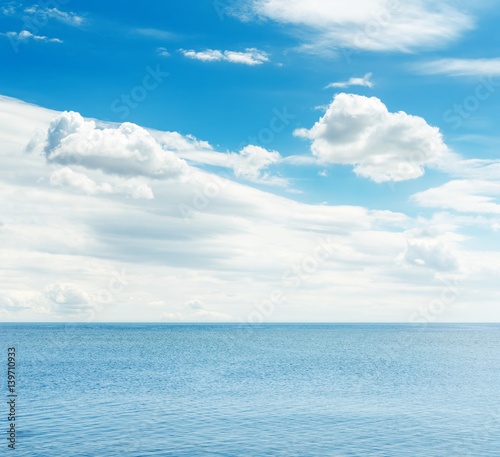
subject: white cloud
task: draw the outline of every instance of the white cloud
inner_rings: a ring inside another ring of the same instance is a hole
[[[188,168],[186,163],[171,151],[162,148],[160,144],[146,130],[131,123],[123,123],[117,128],[98,128],[93,120],[85,121],[80,114],[73,112],[64,112],[51,122],[48,132],[45,154],[48,162],[65,165],[72,164],[95,170],[101,170],[106,173],[131,177],[138,175],[161,179],[168,178],[179,178],[186,173]]]
[[[76,14],[72,12],[67,12],[61,11],[56,8],[48,8],[42,7],[38,5],[34,5],[30,7],[24,9],[25,13],[36,15],[38,21],[43,21],[44,16],[55,19],[66,24],[74,26],[78,26],[82,25],[85,21],[83,17]]]
[[[366,73],[362,78],[356,77],[351,77],[348,81],[338,82],[331,83],[326,86],[326,88],[347,88],[351,86],[362,86],[372,88],[373,84],[371,80],[372,73]]]
[[[258,179],[261,175],[261,171],[270,165],[278,162],[281,158],[279,153],[275,151],[269,151],[262,147],[251,145],[247,145],[238,154],[232,153],[228,155],[228,164],[234,169],[235,176],[250,179]]]
[[[4,33],[0,33],[0,35],[7,36],[10,40],[21,41],[27,41],[32,40],[36,41],[51,42],[62,43],[63,41],[57,38],[48,38],[47,36],[43,36],[35,35],[30,32],[26,30],[19,32],[20,33],[12,31]]]
[[[0,292],[0,308],[12,312],[16,310],[31,313],[50,316],[53,318],[60,319],[84,320],[93,317],[95,310],[99,309],[101,305],[94,296],[88,294],[77,285],[72,283],[58,281],[50,284],[42,289],[44,290]]]
[[[126,180],[119,179],[115,179],[113,183],[105,182],[97,183],[85,174],[77,172],[68,167],[63,167],[54,171],[50,177],[50,183],[56,186],[60,186],[90,195],[103,194],[122,193],[136,199],[153,199],[154,195],[150,186],[134,178]]]
[[[164,57],[168,57],[171,55],[165,47],[158,47],[156,50],[158,55]]]
[[[376,0],[354,0],[347,2],[343,0],[313,0],[306,2],[299,0],[247,0],[245,8],[235,13],[246,21],[254,17],[272,20],[301,27],[309,42],[304,48],[318,52],[342,48],[377,51],[385,51],[394,50],[406,52],[424,48],[442,47],[448,43],[457,39],[466,31],[473,27],[474,22],[470,15],[455,7],[452,1],[434,2],[427,0],[418,0],[411,2]]]
[[[97,185],[94,181],[84,174],[73,171],[70,167],[63,167],[53,172],[50,178],[50,183],[53,185],[73,188],[91,195],[98,193],[111,193],[112,189],[109,184]]]
[[[226,313],[219,312],[208,308],[206,304],[202,301],[198,299],[193,299],[187,301],[183,306],[177,307],[177,310],[170,312],[166,312],[162,314],[162,319],[167,321],[188,322],[223,322],[232,320],[232,316]]]
[[[500,214],[500,205],[494,201],[500,197],[500,181],[472,180],[453,180],[441,186],[433,188],[414,194],[411,198],[421,206],[435,208],[452,209],[460,212]]]
[[[293,134],[312,140],[311,151],[317,158],[326,163],[349,164],[354,166],[354,172],[360,176],[369,178],[376,182],[409,180],[424,175],[424,166],[435,162],[439,157],[448,152],[438,128],[428,125],[423,118],[407,114],[403,112],[391,113],[383,103],[376,97],[369,98],[357,95],[341,93],[336,95],[325,114],[310,130],[298,129]]]
[[[153,28],[135,28],[134,32],[147,37],[164,40],[171,40],[177,38],[176,34],[172,32]]]
[[[185,50],[181,49],[180,52],[185,56],[192,59],[200,60],[205,62],[222,61],[250,65],[258,65],[263,63],[269,61],[268,54],[255,48],[247,48],[244,52],[228,51],[224,51],[209,49],[203,51]]]
[[[406,248],[399,258],[402,263],[410,266],[427,268],[437,272],[443,272],[456,271],[460,269],[460,263],[457,256],[456,249],[456,241],[462,240],[453,233],[441,233],[428,229],[416,228],[405,233],[406,244]]]
[[[457,216],[449,225],[426,237],[408,232],[422,225],[418,219],[384,209],[372,210],[359,206],[345,205],[309,204],[286,198],[190,166],[186,179],[160,179],[136,172],[137,155],[122,157],[134,178],[110,172],[108,165],[95,169],[75,163],[64,165],[91,180],[69,174],[69,185],[78,181],[82,190],[50,184],[50,177],[62,165],[46,161],[44,154],[23,152],[34,130],[47,131],[53,118],[60,114],[0,96],[0,204],[2,208],[0,231],[0,253],[4,266],[0,291],[0,318],[4,321],[74,320],[125,321],[190,320],[195,321],[246,320],[278,289],[287,298],[262,320],[268,321],[403,321],[440,294],[442,286],[434,280],[436,274],[454,275],[453,262],[444,253],[451,253],[476,282],[473,286],[485,292],[479,303],[476,294],[461,297],[457,320],[495,320],[499,315],[495,293],[499,276],[492,277],[498,257],[494,243],[478,246],[476,238],[471,241],[455,237],[461,223],[480,223],[484,231],[500,221],[483,217]],[[148,132],[162,151],[166,149],[177,155],[215,153],[207,143],[172,132]],[[114,194],[118,184],[133,178],[154,190],[154,199],[123,198]],[[76,133],[82,121],[65,113],[65,122],[52,124],[52,148],[63,147],[65,139]],[[94,151],[107,151],[107,142],[95,141],[94,131],[104,124],[96,121],[89,138],[96,148],[92,153],[100,164],[101,156]],[[447,247],[437,259],[432,259],[434,237]],[[91,192],[106,182],[112,186],[113,194]],[[408,239],[420,247],[408,250],[402,264],[397,262],[406,251]],[[125,137],[122,145],[136,144],[134,137]],[[189,216],[182,212],[183,206],[191,209]]]
[[[493,77],[500,76],[500,58],[466,59],[446,58],[427,62],[423,62],[413,66],[418,72],[425,74],[443,74],[451,76],[476,76]]]
[[[58,282],[50,285],[45,288],[43,292],[44,297],[47,299],[51,306],[51,310],[57,315],[86,315],[90,313],[92,309],[97,307],[97,304],[94,299],[76,285],[75,284]]]
[[[8,16],[16,13],[17,6],[15,3],[11,2],[4,5],[0,8],[0,12],[3,14]]]

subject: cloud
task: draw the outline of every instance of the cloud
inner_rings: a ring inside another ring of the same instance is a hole
[[[78,190],[90,195],[101,193],[111,193],[113,188],[108,184],[98,185],[92,180],[84,174],[73,171],[70,167],[63,167],[53,172],[50,178],[50,183],[57,186],[68,187]]]
[[[45,151],[47,162],[64,165],[73,164],[89,169],[102,171],[106,173],[128,177],[137,176],[146,176],[159,179],[179,178],[186,173],[188,168],[186,163],[171,151],[164,149],[146,130],[131,123],[123,123],[117,128],[98,128],[93,120],[85,121],[80,114],[73,112],[64,112],[51,122],[48,133]]]
[[[250,179],[256,179],[260,178],[262,170],[267,168],[270,165],[278,162],[281,158],[279,153],[275,151],[269,151],[261,147],[252,145],[247,145],[238,153],[232,153],[228,155],[228,163],[231,168],[233,168],[235,176]]]
[[[162,319],[167,321],[188,322],[220,322],[229,321],[232,319],[229,314],[207,309],[206,305],[199,299],[194,299],[186,302],[183,307],[178,307],[178,311],[170,312],[166,312],[162,314]]]
[[[50,285],[45,288],[42,295],[47,299],[53,312],[58,315],[86,315],[98,306],[94,299],[82,290],[76,284],[58,282]]]
[[[268,54],[255,48],[247,48],[244,52],[228,51],[224,51],[208,49],[204,51],[197,52],[193,50],[186,50],[180,49],[180,52],[185,56],[189,58],[206,62],[223,61],[234,63],[249,65],[258,65],[263,63],[269,61]]]
[[[441,186],[429,189],[412,195],[411,199],[421,206],[434,208],[451,209],[459,212],[500,214],[500,205],[494,201],[500,197],[500,181],[472,180],[453,180]]]
[[[373,87],[373,84],[370,79],[371,79],[372,73],[366,73],[362,78],[352,77],[348,81],[340,82],[336,82],[328,84],[325,88],[347,88],[351,86],[363,86],[371,88]]]
[[[170,54],[165,47],[158,47],[156,50],[157,54],[162,57],[169,57],[170,55]]]
[[[178,37],[175,33],[163,30],[152,28],[135,28],[134,32],[141,35],[152,38],[164,40],[170,40],[175,39]]]
[[[412,66],[414,69],[423,74],[428,74],[432,75],[437,74],[442,74],[452,76],[477,76],[492,77],[500,76],[500,58],[466,59],[446,58],[417,64]]]
[[[73,171],[70,167],[62,167],[53,172],[50,177],[50,183],[53,185],[67,188],[79,192],[90,195],[121,193],[136,199],[153,199],[154,195],[150,186],[145,183],[141,182],[137,179],[121,180],[115,180],[115,183],[103,182],[99,184],[94,181],[85,174]]]
[[[303,48],[316,52],[332,51],[344,48],[356,50],[409,52],[419,49],[441,47],[457,39],[466,31],[473,27],[474,21],[469,15],[454,6],[452,0],[436,3],[429,0],[417,0],[410,3],[398,1],[388,2],[384,0],[354,0],[347,2],[343,0],[313,0],[306,2],[299,0],[248,0],[243,7],[233,13],[245,21],[257,18],[270,20],[299,27],[305,36],[306,43]]]
[[[26,30],[19,32],[20,33],[12,31],[4,33],[0,33],[2,35],[7,37],[11,40],[22,42],[32,40],[36,41],[49,42],[63,43],[63,41],[57,38],[48,38],[47,36],[43,36],[35,35],[30,32]]]
[[[0,293],[0,308],[12,313],[17,313],[26,311],[32,314],[47,315],[57,318],[73,319],[77,320],[91,317],[101,305],[95,296],[90,295],[84,291],[77,285],[73,283],[57,281],[48,285],[41,290],[17,292],[18,291]]]
[[[312,140],[311,151],[317,158],[326,163],[349,164],[354,166],[354,172],[360,176],[368,178],[376,182],[399,181],[417,178],[424,174],[424,166],[435,162],[439,157],[448,152],[438,128],[429,126],[423,118],[407,114],[403,112],[391,113],[383,103],[376,97],[367,98],[359,95],[341,93],[336,95],[325,114],[310,130],[298,129],[293,134]]]
[[[17,9],[17,5],[13,2],[9,2],[0,7],[0,12],[4,15],[9,16],[15,14]]]
[[[76,26],[82,25],[85,21],[83,17],[79,16],[75,13],[71,12],[67,12],[61,11],[56,8],[45,8],[35,4],[29,8],[25,8],[24,12],[36,16],[38,22],[42,22],[45,20],[44,17],[52,18],[69,25]]]
[[[458,237],[452,233],[440,233],[433,230],[418,228],[405,232],[406,243],[406,247],[399,260],[409,266],[429,268],[436,272],[445,272],[456,271],[461,267],[455,251],[454,242]]]
[[[48,131],[54,118],[62,115],[67,125],[52,124],[52,148],[63,147],[65,139],[77,132],[83,121],[69,116],[0,96],[0,153],[1,255],[4,266],[0,293],[0,320],[4,321],[73,321],[93,319],[101,322],[178,320],[207,321],[247,321],[249,316],[266,321],[403,321],[440,294],[443,287],[429,276],[455,274],[453,261],[442,255],[432,260],[433,237],[467,269],[465,279],[484,295],[464,294],[455,318],[463,320],[493,320],[498,316],[497,275],[493,268],[499,263],[494,231],[500,219],[465,215],[441,215],[444,227],[425,236],[410,231],[422,225],[421,218],[388,210],[385,199],[378,200],[381,207],[375,210],[343,203],[339,196],[332,198],[342,204],[306,203],[307,193],[298,201],[230,179],[228,173],[204,171],[190,164],[186,179],[162,179],[135,172],[136,155],[129,157],[134,172],[126,175],[110,173],[108,165],[93,169],[74,161],[68,164],[47,161],[44,152],[24,152],[34,130]],[[217,153],[205,142],[173,132],[147,132],[160,148],[184,156]],[[115,192],[119,184],[134,179],[154,190],[154,199],[121,198],[94,190],[107,182]],[[97,161],[107,152],[107,143],[95,140],[94,130],[120,130],[96,120],[88,139],[102,154],[93,153]],[[287,298],[268,315],[257,314],[276,290]],[[50,184],[50,177],[63,166],[85,176],[59,176],[59,185]],[[466,224],[468,229],[480,225],[481,235],[462,240],[455,236]],[[119,282],[114,272],[124,272],[126,281]],[[410,248],[400,262],[409,242],[419,246]]]

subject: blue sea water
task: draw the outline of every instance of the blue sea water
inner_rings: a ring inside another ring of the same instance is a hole
[[[416,456],[421,457],[500,456],[500,325],[360,325],[231,325],[79,324],[0,324],[0,365],[5,367],[2,375],[0,421],[3,437],[0,455],[24,457],[256,456]],[[7,448],[6,364],[8,347],[17,347],[17,445],[14,451]]]

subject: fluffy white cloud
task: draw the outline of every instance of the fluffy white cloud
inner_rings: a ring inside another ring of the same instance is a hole
[[[279,161],[280,159],[280,154],[275,151],[269,151],[262,147],[251,145],[247,145],[237,154],[233,153],[228,155],[228,163],[234,169],[235,176],[250,179],[257,179],[261,176],[261,171],[270,165]]]
[[[82,290],[75,284],[58,282],[50,285],[44,289],[43,294],[51,306],[51,310],[58,315],[84,315],[89,313],[93,308],[97,307],[97,304],[92,297]]]
[[[0,293],[0,309],[15,311],[23,311],[45,315],[57,318],[80,320],[89,320],[101,306],[95,297],[88,294],[77,285],[73,283],[59,282],[48,284],[42,291],[16,291]]]
[[[64,186],[51,184],[50,178],[61,166],[47,161],[44,154],[23,152],[35,128],[46,133],[56,113],[0,96],[0,176],[2,283],[0,289],[0,320],[5,321],[69,320],[130,321],[186,320],[201,321],[225,320],[244,321],[257,318],[267,321],[405,321],[418,309],[439,295],[442,286],[435,279],[435,274],[449,275],[457,273],[444,255],[432,260],[432,237],[441,239],[450,253],[476,275],[477,288],[486,292],[497,290],[498,276],[491,280],[498,255],[489,244],[483,249],[451,235],[460,230],[458,223],[427,237],[407,234],[422,222],[399,213],[347,205],[305,204],[191,167],[185,179],[159,179],[144,174],[133,178],[79,165],[67,165],[77,175],[58,176]],[[149,132],[161,149],[171,150],[175,155],[216,154],[207,144],[167,131],[162,144],[162,132]],[[498,301],[493,294],[482,299],[462,297],[458,320],[494,320],[498,315]],[[154,189],[154,199],[123,198],[114,194],[118,185],[132,178]],[[52,149],[56,149],[76,131],[65,113],[66,122],[52,132]],[[429,242],[431,247],[410,248],[402,267],[400,260],[409,240],[422,244]],[[285,297],[270,311],[264,305],[279,291]],[[113,194],[93,192],[105,183],[111,184]],[[135,170],[136,155],[122,159]],[[82,190],[70,186],[78,182]],[[484,229],[488,221],[480,221]]]
[[[500,204],[496,203],[496,199],[500,196],[500,181],[470,180],[453,180],[439,187],[433,188],[414,194],[411,198],[418,204],[425,207],[451,209],[461,212],[500,214]]]
[[[32,40],[37,41],[62,43],[63,41],[57,38],[49,38],[46,36],[35,35],[31,33],[31,32],[27,30],[23,30],[22,32],[17,32],[12,31],[4,33],[0,33],[2,35],[8,37],[11,41],[20,42]]]
[[[424,74],[443,74],[451,76],[475,76],[496,77],[500,75],[500,58],[465,59],[447,58],[417,64],[412,67]]]
[[[207,62],[220,61],[250,65],[258,65],[263,63],[269,61],[268,54],[255,48],[247,48],[244,52],[230,51],[224,51],[208,49],[203,51],[186,50],[180,49],[183,55],[189,58]]]
[[[407,52],[415,49],[439,47],[458,38],[467,30],[473,27],[473,18],[454,6],[452,1],[434,2],[427,0],[417,0],[412,2],[377,0],[311,0],[306,2],[299,0],[248,0],[245,7],[235,13],[246,20],[256,17],[273,20],[302,27],[309,41],[305,48],[318,52],[341,48],[381,51],[394,50]]]
[[[294,134],[312,140],[311,150],[322,162],[353,165],[356,174],[369,178],[376,182],[399,181],[416,178],[424,174],[424,166],[435,162],[439,157],[448,152],[438,128],[428,125],[423,118],[407,114],[403,112],[391,113],[383,103],[376,97],[369,98],[357,95],[341,93],[337,94],[324,115],[310,130],[298,128]]]
[[[70,167],[63,167],[53,172],[50,178],[50,183],[57,186],[70,187],[81,191],[88,194],[105,193],[111,193],[112,189],[109,184],[97,185],[94,181],[84,174],[73,171]]]
[[[366,73],[362,78],[356,77],[351,77],[348,81],[338,82],[331,83],[326,86],[326,88],[347,88],[351,86],[362,86],[372,88],[373,84],[371,80],[372,73]]]
[[[457,271],[461,266],[456,253],[456,241],[460,241],[461,238],[452,233],[440,233],[430,229],[418,228],[405,232],[406,244],[406,248],[399,258],[404,264],[419,267],[425,267],[437,272]]]
[[[61,167],[53,172],[50,177],[50,183],[53,185],[69,188],[89,195],[119,193],[123,193],[133,198],[140,199],[151,199],[155,197],[150,186],[145,183],[141,182],[137,179],[132,179],[124,180],[118,179],[113,183],[107,182],[97,183],[85,174],[77,172],[68,167]]]
[[[73,112],[64,112],[51,122],[48,132],[45,154],[48,162],[65,165],[72,164],[86,168],[123,176],[135,176],[139,175],[162,179],[167,178],[179,178],[187,172],[188,166],[171,151],[162,148],[147,130],[130,123],[123,123],[117,128],[98,128],[93,120],[84,120],[80,114]]]

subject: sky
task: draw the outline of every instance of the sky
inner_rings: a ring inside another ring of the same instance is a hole
[[[499,322],[500,147],[500,55],[497,44],[500,9],[492,0],[466,1],[334,0],[259,0],[107,2],[64,0],[36,2],[3,1],[0,11],[0,322],[62,322]]]

